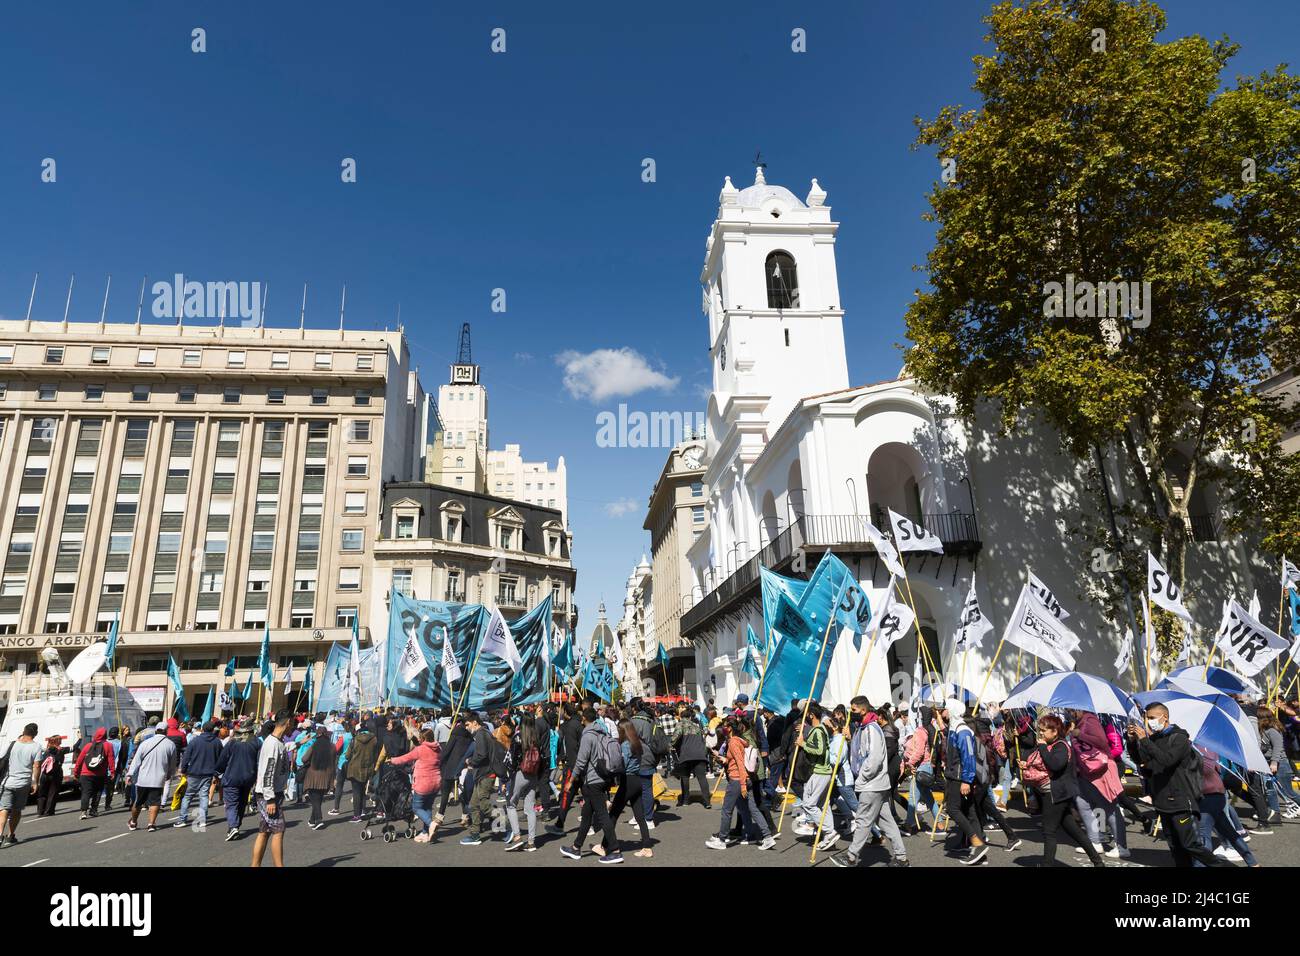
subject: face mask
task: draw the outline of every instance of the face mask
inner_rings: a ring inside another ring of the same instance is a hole
[[[1153,718],[1148,721],[1151,732],[1159,732],[1165,728],[1165,722],[1161,719]]]

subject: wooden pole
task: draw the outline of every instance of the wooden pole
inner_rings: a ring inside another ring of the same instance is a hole
[[[1005,632],[997,646],[994,657],[990,663],[980,693],[977,698],[974,707],[975,711],[977,712],[982,701],[994,668],[1000,656],[1001,651],[1006,639]]]
[[[796,741],[802,735],[821,663],[827,646],[830,632],[835,620],[834,606],[832,606],[828,614],[828,621],[824,634],[818,660],[807,697],[806,696],[798,730],[796,736]],[[796,760],[796,755],[792,754],[789,758],[791,764],[785,787],[787,795],[792,782]],[[783,823],[787,805],[787,801],[783,798],[782,806],[776,833],[779,837]]]
[[[920,618],[916,608],[910,587],[910,581],[906,573],[905,565],[903,578],[907,592],[908,604],[913,613],[915,620],[915,625],[918,637],[918,641],[924,648],[925,644],[920,625]],[[932,677],[935,663],[931,657],[930,662],[931,667],[929,683],[931,687],[932,697],[936,694],[936,690]],[[890,591],[886,591],[888,596],[892,590],[893,577],[891,574],[891,582]],[[926,651],[928,657],[928,647]]]

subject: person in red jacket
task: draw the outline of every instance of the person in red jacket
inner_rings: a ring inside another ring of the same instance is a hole
[[[97,816],[100,796],[107,780],[111,778],[114,772],[114,755],[112,747],[107,743],[107,729],[101,726],[95,732],[91,743],[83,747],[76,760],[73,771],[73,780],[79,782],[81,793],[81,819]]]

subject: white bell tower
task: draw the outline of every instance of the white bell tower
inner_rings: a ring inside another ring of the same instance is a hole
[[[757,162],[754,185],[738,190],[727,176],[720,194],[718,214],[709,235],[701,281],[704,292],[703,310],[708,316],[715,407],[721,412],[734,399],[775,430],[800,398],[849,387],[835,255],[837,225],[824,203],[826,195],[814,178],[803,202],[784,187],[766,183],[763,164]]]

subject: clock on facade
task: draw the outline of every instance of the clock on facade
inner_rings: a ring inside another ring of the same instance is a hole
[[[702,450],[700,446],[696,445],[692,445],[683,450],[681,457],[683,462],[688,469],[694,469],[700,467],[702,460]]]

